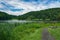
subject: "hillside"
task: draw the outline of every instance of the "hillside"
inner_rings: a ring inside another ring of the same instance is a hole
[[[27,13],[23,15],[18,16],[18,19],[26,20],[24,19],[29,20],[60,20],[60,8],[50,8],[52,9],[48,9],[39,11],[34,11]]]
[[[50,8],[52,9],[48,9],[39,11],[34,11],[21,15],[17,16],[19,17],[12,15],[10,15],[4,12],[0,12],[0,20],[9,20],[13,19],[24,20],[44,20],[42,21],[47,20],[51,20],[56,21],[60,21],[60,8]]]
[[[0,20],[8,20],[15,19],[16,16],[12,15],[10,15],[4,12],[0,12]]]

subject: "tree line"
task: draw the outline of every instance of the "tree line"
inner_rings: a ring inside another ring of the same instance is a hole
[[[4,12],[0,12],[0,20],[9,20],[13,19],[24,20],[47,20],[56,21],[60,21],[60,8],[50,8],[52,9],[48,9],[39,11],[35,11],[29,12],[25,14],[17,16],[13,15],[10,15]]]

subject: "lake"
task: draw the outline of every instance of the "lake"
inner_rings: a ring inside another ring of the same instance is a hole
[[[37,21],[33,21],[21,20],[6,20],[2,21],[1,19],[0,23],[3,22],[14,23],[24,23],[31,22],[35,22]]]
[[[13,23],[26,23],[37,22],[60,22],[60,21],[39,21],[27,20],[3,20],[5,21],[1,20],[0,19],[0,23],[4,22]]]

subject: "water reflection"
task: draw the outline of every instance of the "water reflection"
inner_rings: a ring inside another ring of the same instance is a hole
[[[48,23],[49,22],[60,22],[60,21],[38,21],[34,20],[36,21],[32,20],[3,20],[5,21],[1,20],[0,19],[0,23],[4,22],[13,23],[28,23],[35,22],[39,23],[44,22]]]
[[[14,23],[23,23],[30,22],[34,22],[36,21],[32,21],[22,20],[3,20],[5,21],[1,20],[0,19],[0,23],[3,22]]]

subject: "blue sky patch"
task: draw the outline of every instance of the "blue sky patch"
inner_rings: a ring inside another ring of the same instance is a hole
[[[9,9],[14,12],[19,11],[23,11],[25,9]]]
[[[33,11],[41,10],[45,9],[52,8],[60,7],[60,0],[0,0],[0,11],[3,10],[3,11],[8,13],[11,14],[16,15],[14,14],[18,15],[21,15],[28,12]]]

